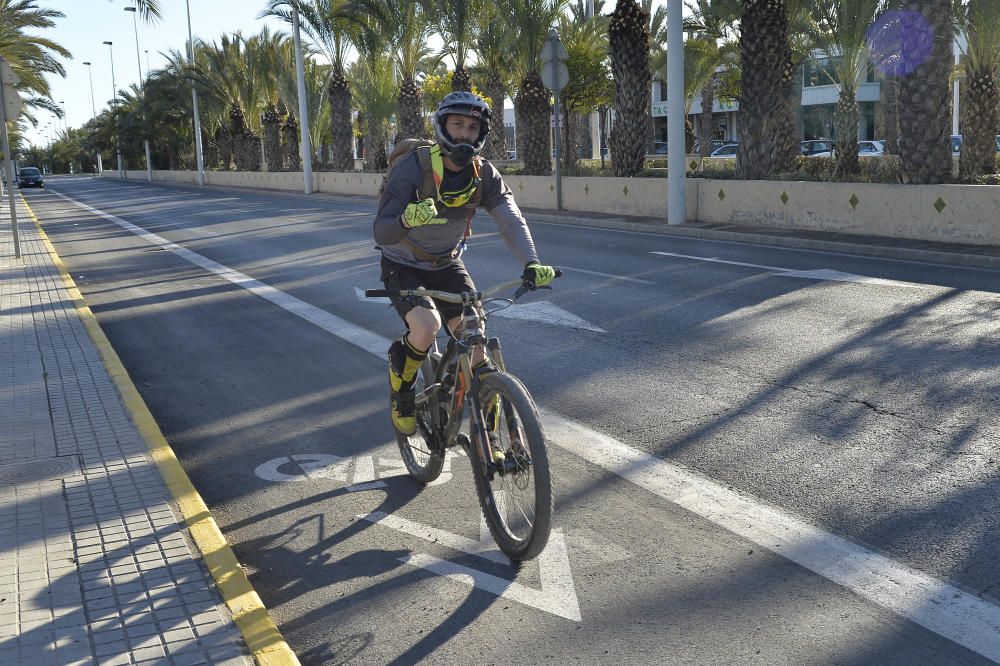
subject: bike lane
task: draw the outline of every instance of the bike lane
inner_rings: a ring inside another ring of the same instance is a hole
[[[851,661],[976,663],[972,654],[727,531],[559,449],[553,451],[558,524],[567,555],[526,564],[518,571],[475,552],[482,533],[467,459],[452,458],[450,480],[423,490],[400,476],[386,416],[383,361],[286,316],[274,306],[158,252],[124,268],[164,279],[133,287],[117,282],[104,257],[76,251],[84,241],[54,229],[51,234],[74,273],[106,275],[81,286],[129,367],[146,368],[149,374],[137,383],[208,503],[219,505],[221,522],[262,596],[303,661],[335,660],[353,654],[364,660],[407,663],[425,657],[455,662],[520,660],[529,663],[568,657],[604,663],[622,658],[709,663],[744,661],[754,656],[765,663]],[[150,372],[144,349],[155,347],[162,366]],[[427,557],[451,564],[436,572]],[[47,202],[34,205],[44,223]],[[123,307],[122,294],[135,300]]]

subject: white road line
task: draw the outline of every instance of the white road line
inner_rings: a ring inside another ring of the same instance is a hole
[[[995,661],[1000,661],[1000,607],[844,539],[828,533],[790,514],[766,505],[736,491],[578,424],[543,408],[541,413],[549,441],[671,502],[804,567],[907,619]]]
[[[613,279],[615,280],[624,281],[647,285],[655,285],[655,282],[624,276],[609,274],[601,272],[565,266],[563,265],[559,266],[563,271],[568,271],[586,274]]]
[[[717,263],[762,269],[774,272],[776,277],[785,277],[823,281],[834,281],[924,289],[929,287],[921,284],[864,276],[830,269],[815,269],[803,270],[718,259],[693,255],[688,255],[659,251],[652,251],[651,254],[687,259],[704,262]]]
[[[543,408],[543,419],[552,443],[770,551],[780,555],[933,632],[1000,663],[1000,608],[950,585],[806,523],[799,518],[604,435]],[[127,222],[55,192],[56,195],[110,221],[246,289],[381,359],[391,341],[186,249]]]

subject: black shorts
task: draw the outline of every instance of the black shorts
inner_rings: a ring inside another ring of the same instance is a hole
[[[422,287],[428,289],[457,293],[474,290],[475,286],[461,259],[453,259],[451,263],[440,269],[424,270],[404,265],[383,257],[381,261],[381,280],[387,289],[414,289]],[[435,300],[425,297],[391,298],[393,306],[404,320],[407,313],[414,307],[424,307],[430,309],[437,309],[445,322],[462,314],[462,305]]]

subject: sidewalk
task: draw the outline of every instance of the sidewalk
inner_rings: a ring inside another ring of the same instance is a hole
[[[15,260],[7,197],[0,206],[0,661],[1,665],[88,664],[250,664],[250,652],[202,557],[188,542],[184,522],[164,481],[164,464],[155,465],[148,440],[137,425],[134,404],[127,407],[115,382],[128,381],[123,372],[114,380],[85,324],[90,310],[81,311],[19,195],[15,193],[22,258]]]

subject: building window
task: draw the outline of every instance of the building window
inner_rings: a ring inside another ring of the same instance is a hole
[[[827,58],[809,59],[803,66],[803,87],[815,87],[829,85],[838,85],[839,81],[835,68],[838,64],[838,58],[831,59]],[[872,83],[876,81],[874,64],[868,62],[863,83]]]

